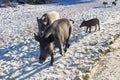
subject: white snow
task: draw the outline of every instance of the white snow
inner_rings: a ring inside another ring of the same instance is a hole
[[[120,67],[119,69],[120,63],[120,53],[119,55],[120,51],[120,45],[119,47],[120,43],[120,37],[118,38],[117,36],[117,38],[114,42],[114,43],[110,45],[110,48],[114,50],[113,51],[106,54],[106,56],[102,56],[99,61],[97,61],[94,65],[94,67],[91,72],[92,73],[91,78],[91,80],[104,80],[107,79],[112,80],[116,79],[114,80],[119,80],[120,74],[119,75],[120,71]]]
[[[85,73],[90,71],[93,67],[94,62],[101,56],[103,51],[107,49],[110,42],[114,40],[114,36],[117,34],[120,34],[120,4],[117,4],[117,6],[113,6],[109,5],[109,7],[102,6],[100,1],[100,3],[96,3],[92,2],[94,3],[78,4],[73,4],[61,5],[54,3],[56,4],[38,5],[29,5],[27,4],[23,6],[20,5],[15,8],[7,7],[9,8],[1,8],[0,11],[0,64],[0,79],[5,80],[13,79],[24,80],[24,79],[31,80],[45,80],[43,79],[50,80],[76,80],[76,76],[84,75]],[[49,66],[50,61],[50,57],[46,60],[44,64],[39,64],[38,61],[40,52],[39,47],[39,43],[34,40],[33,33],[37,33],[37,24],[36,17],[41,17],[44,13],[49,11],[53,11],[54,10],[60,12],[61,16],[62,17],[66,17],[75,21],[74,28],[73,32],[72,30],[72,35],[70,39],[71,45],[64,57],[62,57],[57,50],[55,56],[55,61],[53,66]],[[94,26],[91,33],[85,33],[85,27],[83,28],[79,28],[80,25],[83,19],[83,18],[88,20],[89,19],[93,18],[96,17],[100,19],[101,26],[101,30],[99,31],[94,31]],[[117,2],[120,3],[120,1]]]

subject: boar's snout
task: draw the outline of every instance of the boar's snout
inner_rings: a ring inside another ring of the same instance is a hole
[[[47,58],[40,57],[39,59],[39,63],[43,64],[43,63],[46,59]]]
[[[84,26],[82,25],[80,25],[80,28]]]
[[[38,61],[40,62],[38,63],[43,64],[44,61],[40,60]]]

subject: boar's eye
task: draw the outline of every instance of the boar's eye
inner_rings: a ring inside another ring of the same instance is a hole
[[[54,41],[54,36],[51,34],[48,38],[48,42],[50,43]]]
[[[46,30],[45,29],[44,25],[42,23],[41,30],[42,31]]]

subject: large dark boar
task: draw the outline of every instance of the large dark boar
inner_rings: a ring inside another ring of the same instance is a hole
[[[95,32],[97,28],[97,24],[99,28],[100,31],[100,26],[99,19],[97,18],[95,18],[87,21],[85,21],[85,20],[81,23],[80,28],[84,26],[88,27],[86,29],[86,32],[88,32],[88,28],[89,28],[89,34],[91,31],[91,27],[94,26],[95,26]]]
[[[63,56],[65,51],[66,52],[70,45],[69,43],[69,39],[71,34],[73,21],[71,20],[70,20],[63,18],[64,19],[59,19],[53,22],[50,26],[45,29],[45,33],[43,37],[41,37],[38,35],[34,34],[34,36],[35,40],[39,42],[40,44],[40,53],[39,62],[42,63],[46,60],[49,55],[51,55],[51,60],[50,64],[53,65],[54,57],[53,53],[54,49],[55,48],[59,48],[61,56],[62,54]],[[63,53],[62,48],[65,44],[65,48]]]
[[[44,32],[45,29],[56,20],[59,19],[60,19],[60,17],[59,13],[55,11],[50,11],[52,12],[48,12],[43,15],[40,19],[37,17],[37,21],[40,35],[42,36]]]

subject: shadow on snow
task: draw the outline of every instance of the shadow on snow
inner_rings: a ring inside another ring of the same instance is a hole
[[[18,45],[9,46],[9,47],[4,49],[0,49],[0,60],[1,60],[5,61],[6,63],[0,64],[2,67],[2,65],[9,66],[10,68],[9,72],[4,75],[0,75],[0,79],[4,79],[8,80],[11,79],[11,78],[16,80],[17,79],[23,80],[29,78],[29,77],[41,72],[43,70],[50,67],[50,61],[47,60],[44,64],[42,64],[38,63],[39,49],[33,51],[29,51],[29,50],[25,52],[18,50],[23,46],[27,46],[25,45],[29,46],[28,45],[23,43],[19,43]],[[18,67],[20,68],[14,69],[13,70],[14,65],[12,64],[10,64],[13,60],[14,62],[14,60],[19,62],[20,60],[22,63],[23,64]],[[15,58],[11,56],[6,56],[4,55],[9,54],[7,55],[11,54],[9,53],[10,51],[12,56],[12,52],[14,52],[13,56],[14,55],[17,55],[17,59],[15,59],[16,57]],[[14,77],[11,76],[13,75],[17,72],[21,72],[19,73],[18,74],[18,75]],[[26,71],[24,70],[26,67],[30,67],[31,69]],[[55,61],[59,59],[61,57],[59,56],[57,57],[55,57]],[[35,61],[33,61],[29,60],[33,57],[35,58]],[[25,61],[26,59],[28,62],[29,63],[24,63]],[[25,55],[20,56],[18,55],[23,54]],[[16,54],[14,51],[16,50],[17,51]],[[10,61],[11,62],[9,63],[7,63],[8,62]],[[5,71],[6,70],[2,71],[5,72]],[[3,66],[2,68],[4,68]]]
[[[70,0],[72,1],[68,0],[64,0],[66,1],[63,1],[55,3],[55,4],[64,5],[69,5],[78,4],[82,4],[94,2],[96,0],[85,0],[87,1],[83,0],[85,1],[79,0]]]

